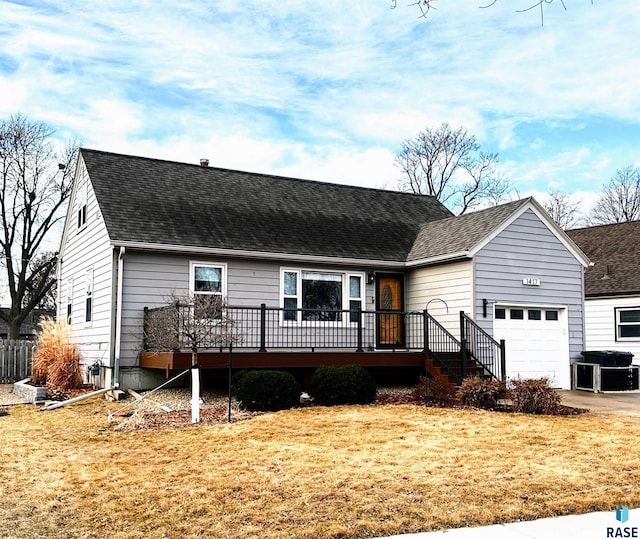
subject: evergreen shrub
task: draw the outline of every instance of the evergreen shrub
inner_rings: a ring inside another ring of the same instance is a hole
[[[321,366],[314,371],[311,382],[311,393],[317,404],[324,405],[355,404],[368,404],[374,402],[376,395],[376,384],[372,375],[362,367],[355,365],[345,366]]]
[[[292,408],[299,404],[301,392],[301,387],[293,375],[287,372],[275,370],[259,370],[246,372],[239,378],[236,395],[241,407],[251,411],[277,411]]]

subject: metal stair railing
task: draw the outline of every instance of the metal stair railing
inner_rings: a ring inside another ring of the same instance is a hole
[[[462,360],[462,347],[460,342],[424,309],[424,337],[425,349],[433,359],[435,364],[443,370],[459,384],[461,384],[466,375],[464,362]]]
[[[489,376],[501,381],[505,381],[506,373],[506,365],[505,342],[504,340],[497,341],[462,311],[460,311],[460,331],[463,354],[463,363],[466,367],[467,354],[474,360],[476,364],[482,371],[482,376]]]

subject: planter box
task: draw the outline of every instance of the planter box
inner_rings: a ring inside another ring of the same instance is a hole
[[[30,385],[31,378],[27,378],[15,383],[13,389],[14,394],[26,399],[35,404],[38,403],[43,403],[46,399],[46,388]]]

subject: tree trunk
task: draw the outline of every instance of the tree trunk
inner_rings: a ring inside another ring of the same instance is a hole
[[[11,340],[20,340],[20,332],[22,320],[12,319],[7,323],[8,339]]]

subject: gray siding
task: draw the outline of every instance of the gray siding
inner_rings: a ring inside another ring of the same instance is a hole
[[[142,349],[143,310],[145,306],[152,308],[166,305],[171,294],[184,295],[189,292],[189,274],[191,261],[216,264],[225,264],[227,268],[227,304],[236,307],[259,307],[263,302],[269,307],[280,307],[280,272],[282,267],[306,269],[306,265],[296,265],[289,262],[285,264],[248,260],[209,258],[198,255],[192,256],[161,254],[128,251],[124,259],[123,304],[121,362],[122,367],[138,366],[138,354]],[[326,270],[347,272],[360,271],[364,273],[364,269],[345,268],[330,266]],[[374,295],[373,287],[367,287],[366,298]]]
[[[491,334],[493,326],[493,309],[489,308],[485,319],[482,313],[484,297],[491,303],[504,303],[566,306],[568,310],[569,344],[571,360],[580,359],[580,353],[584,348],[583,315],[583,267],[567,248],[554,235],[532,210],[528,210],[474,256],[475,302],[473,319]],[[522,281],[526,276],[540,279],[540,286],[525,286]]]
[[[111,364],[112,333],[111,314],[113,302],[112,293],[113,268],[112,263],[112,250],[102,215],[99,208],[83,162],[80,159],[77,169],[74,189],[69,204],[61,251],[61,260],[58,277],[59,296],[57,314],[63,320],[66,316],[66,298],[70,291],[72,295],[72,308],[71,327],[75,341],[79,345],[83,364],[89,364],[99,360],[105,365]],[[92,319],[91,323],[86,323],[86,278],[88,268],[93,268]],[[87,194],[87,214],[86,225],[79,230],[77,221],[78,198],[81,190]],[[69,290],[70,279],[73,283],[72,290]]]

